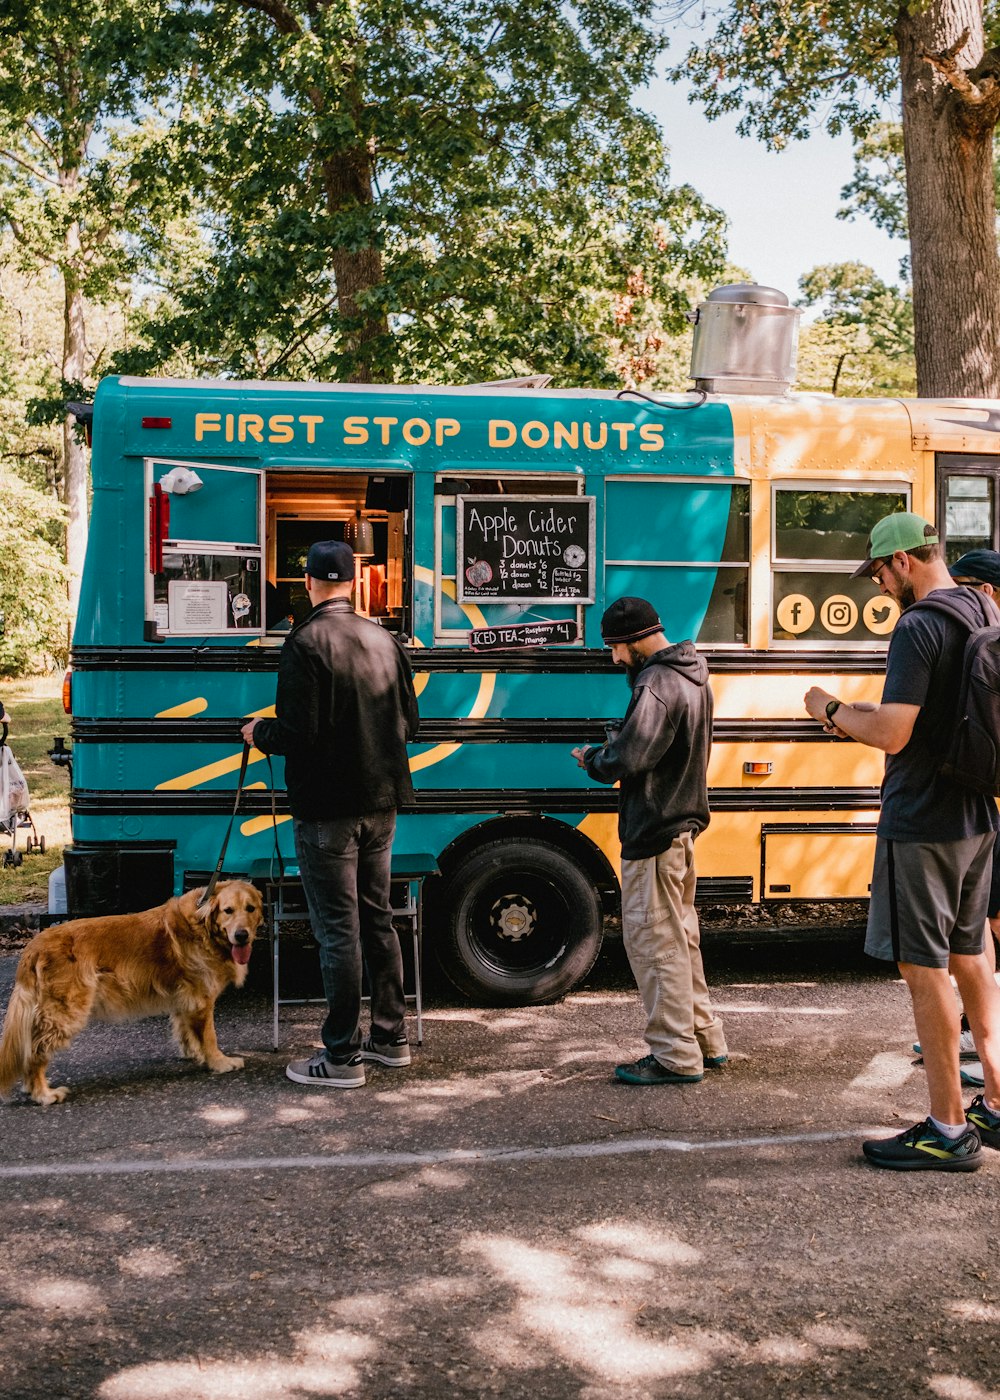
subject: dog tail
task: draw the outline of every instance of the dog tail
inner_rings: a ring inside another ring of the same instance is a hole
[[[0,1096],[7,1096],[26,1071],[31,1059],[36,1000],[27,983],[35,979],[23,976],[25,970],[22,965],[18,970],[18,976],[7,1008],[0,1045]]]

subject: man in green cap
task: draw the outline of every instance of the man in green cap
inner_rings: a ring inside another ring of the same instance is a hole
[[[874,1165],[899,1170],[974,1171],[981,1163],[981,1143],[1000,1149],[1000,995],[983,950],[997,812],[995,802],[939,771],[956,715],[968,627],[1000,626],[1000,614],[988,597],[955,584],[944,561],[936,529],[919,516],[905,511],[882,518],[871,531],[866,558],[853,577],[869,576],[902,609],[888,649],[884,690],[880,705],[846,703],[817,686],[805,695],[806,710],[830,731],[885,751],[886,759],[866,943],[869,954],[896,962],[910,992],[930,1097],[930,1117],[895,1137],[864,1142],[862,1151]],[[982,1059],[985,1090],[966,1111],[962,1100],[959,1060],[960,1019],[949,974],[955,977]]]

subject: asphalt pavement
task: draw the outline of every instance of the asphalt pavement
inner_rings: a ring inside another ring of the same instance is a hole
[[[244,1071],[216,1077],[175,1058],[164,1021],[92,1027],[54,1061],[52,1081],[72,1086],[67,1103],[42,1110],[20,1097],[0,1107],[0,1390],[5,1399],[194,1400],[497,1396],[584,1400],[641,1395],[713,1400],[868,1395],[1000,1400],[1000,1151],[969,1176],[879,1172],[859,1157],[862,1137],[898,1131],[927,1111],[905,987],[845,940],[746,943],[709,939],[705,961],[730,1040],[731,1064],[694,1087],[629,1088],[611,1080],[614,1062],[643,1054],[638,1001],[618,944],[612,944],[583,989],[556,1005],[520,1010],[477,1009],[434,987],[412,1069],[370,1068],[366,1088],[349,1092],[292,1084],[283,1077],[287,1058],[310,1051],[319,1023],[315,1006],[284,1010],[281,1051],[272,1051],[267,993],[261,983],[221,999],[216,1017],[223,1049],[247,1057]],[[0,1003],[6,1003],[16,959],[0,960]]]

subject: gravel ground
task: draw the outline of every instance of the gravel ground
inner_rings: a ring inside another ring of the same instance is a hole
[[[315,1007],[286,1010],[281,1053],[271,1051],[265,994],[226,994],[218,1013],[221,1044],[248,1057],[245,1071],[216,1078],[174,1060],[162,1021],[89,1029],[56,1062],[52,1079],[72,1086],[67,1104],[42,1111],[19,1099],[0,1107],[0,1391],[11,1400],[158,1400],[299,1400],[303,1397],[498,1396],[585,1400],[642,1395],[693,1400],[907,1396],[995,1400],[1000,1393],[999,1152],[974,1176],[878,1173],[858,1157],[861,1137],[894,1131],[924,1114],[923,1074],[908,1052],[912,1032],[905,987],[859,953],[856,939],[706,939],[706,962],[733,1051],[730,1066],[687,1088],[628,1089],[609,1077],[614,1061],[641,1053],[638,1004],[619,945],[612,942],[585,988],[553,1007],[485,1011],[434,990],[411,1070],[370,1069],[366,1089],[348,1093],[291,1085],[282,1074],[289,1053],[308,1053],[318,1025]],[[0,961],[0,998],[6,998],[15,960]]]

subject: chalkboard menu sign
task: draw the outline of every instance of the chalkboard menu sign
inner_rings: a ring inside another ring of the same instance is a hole
[[[525,497],[497,496],[457,496],[456,505],[458,601],[506,602],[531,604],[561,600],[584,603],[594,602],[595,497]]]

